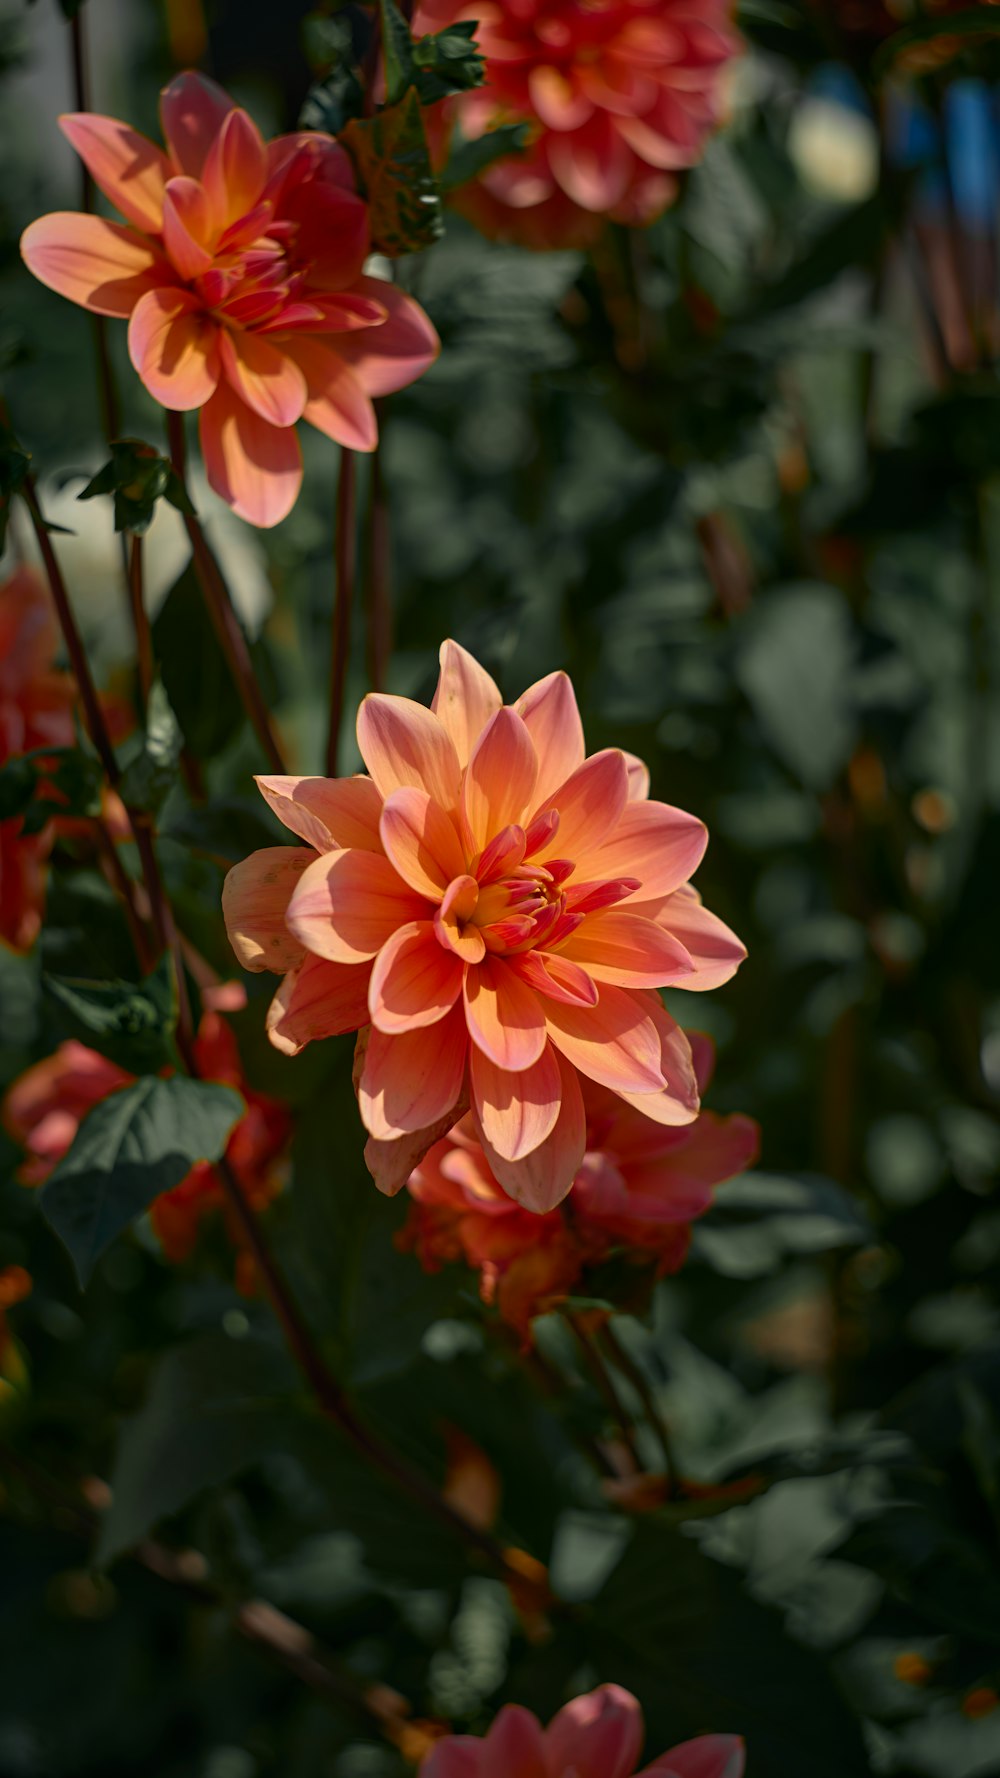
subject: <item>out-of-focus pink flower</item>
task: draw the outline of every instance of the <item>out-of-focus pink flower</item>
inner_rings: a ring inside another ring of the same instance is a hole
[[[58,627],[45,585],[34,570],[22,566],[0,585],[0,765],[17,756],[44,747],[62,748],[74,745],[72,710],[75,694],[71,677],[53,667],[58,643]],[[0,939],[19,951],[30,947],[39,930],[44,902],[45,866],[56,832],[50,823],[38,833],[25,835],[20,817],[0,821]]]
[[[9,1090],[1,1108],[4,1128],[26,1151],[18,1176],[23,1185],[40,1186],[71,1146],[82,1118],[98,1103],[133,1083],[133,1076],[76,1040],[67,1040],[50,1057],[28,1069]],[[290,1113],[283,1104],[247,1088],[233,1031],[218,1011],[204,1012],[193,1048],[201,1077],[235,1087],[245,1098],[246,1111],[231,1134],[225,1153],[251,1206],[259,1212],[282,1190],[282,1162],[291,1131]],[[239,1229],[229,1220],[227,1204],[213,1165],[199,1162],[175,1188],[155,1199],[149,1214],[166,1259],[179,1264],[192,1254],[204,1219],[224,1211],[233,1243],[239,1246]],[[253,1264],[248,1254],[237,1253],[237,1279],[242,1289],[253,1286]]]
[[[696,164],[722,110],[722,74],[738,49],[730,0],[481,0],[421,0],[414,23],[416,31],[435,31],[458,19],[477,19],[477,42],[486,59],[486,84],[447,104],[465,136],[476,139],[500,124],[523,121],[531,127],[526,152],[498,160],[460,194],[459,202],[485,230],[538,248],[588,244],[607,217],[633,225],[647,224],[674,199],[678,171]]]
[[[126,220],[124,224],[73,212],[53,213],[32,223],[21,238],[22,257],[41,282],[96,313],[129,319],[129,356],[148,390],[165,409],[200,410],[200,442],[210,485],[238,514],[262,527],[285,518],[298,495],[303,469],[295,422],[304,419],[351,450],[371,451],[378,437],[372,399],[405,387],[433,362],[440,345],[423,310],[390,283],[363,274],[370,249],[368,207],[358,194],[350,157],[330,136],[302,131],[265,143],[253,122],[213,81],[190,71],[175,78],[161,94],[161,118],[167,153],[118,120],[85,112],[62,117],[61,127],[102,191]]]
[[[229,872],[222,897],[230,939],[243,966],[284,975],[267,1020],[273,1044],[292,1055],[313,1039],[370,1026],[357,1083],[369,1165],[381,1189],[398,1190],[428,1146],[460,1118],[469,1095],[475,1133],[502,1188],[532,1211],[547,1212],[566,1195],[583,1161],[586,1137],[581,1078],[597,1083],[655,1123],[671,1128],[693,1123],[700,1102],[690,1046],[654,990],[660,985],[709,988],[732,975],[746,952],[731,932],[703,907],[688,881],[706,849],[707,831],[692,815],[648,799],[648,775],[640,762],[612,748],[588,757],[569,678],[554,672],[506,707],[494,682],[466,651],[446,641],[431,710],[399,696],[371,695],[361,704],[358,743],[371,776],[346,779],[263,777],[257,783],[273,811],[306,845],[258,852]]]
[[[703,1110],[692,1124],[674,1129],[659,1126],[603,1088],[588,1082],[583,1087],[588,1130],[586,1152],[569,1194],[560,1206],[540,1217],[522,1209],[496,1184],[469,1116],[432,1147],[407,1182],[413,1205],[400,1245],[414,1249],[425,1270],[436,1271],[445,1262],[461,1260],[478,1271],[483,1299],[495,1303],[503,1319],[528,1338],[531,1321],[570,1293],[591,1267],[604,1261],[613,1249],[623,1249],[634,1259],[654,1262],[658,1276],[678,1270],[688,1255],[691,1223],[711,1206],[715,1187],[754,1163],[760,1135],[754,1121],[741,1115],[721,1117]],[[706,1038],[690,1038],[700,1089],[706,1088],[712,1069],[712,1047]]]
[[[485,1737],[448,1736],[431,1749],[420,1767],[420,1778],[633,1778],[645,1735],[642,1712],[637,1700],[620,1686],[604,1685],[561,1708],[545,1730],[533,1713],[518,1705],[508,1705],[499,1713]],[[745,1766],[744,1742],[736,1735],[706,1735],[673,1748],[643,1768],[642,1778],[657,1774],[664,1778],[742,1778]]]

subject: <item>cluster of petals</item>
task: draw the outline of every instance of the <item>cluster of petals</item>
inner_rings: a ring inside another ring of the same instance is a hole
[[[641,1709],[635,1697],[618,1685],[605,1685],[566,1704],[544,1729],[531,1711],[514,1704],[502,1709],[484,1737],[450,1736],[437,1743],[420,1767],[420,1778],[634,1778],[645,1732]],[[660,1755],[642,1769],[642,1778],[743,1778],[745,1766],[744,1743],[738,1735],[711,1734],[688,1741]]]
[[[649,777],[639,761],[613,747],[587,757],[573,688],[564,673],[550,674],[506,707],[492,678],[460,646],[446,641],[431,709],[403,697],[371,694],[358,711],[357,741],[369,775],[343,779],[264,777],[257,782],[270,807],[305,845],[264,849],[232,869],[222,901],[230,939],[243,966],[284,976],[267,1017],[271,1041],[292,1055],[310,1040],[368,1027],[356,1081],[370,1168],[382,1190],[400,1189],[422,1154],[470,1108],[474,1129],[494,1176],[505,1191],[534,1212],[548,1211],[567,1194],[583,1162],[587,1136],[581,1077],[604,1087],[655,1123],[673,1128],[694,1122],[700,1101],[690,1045],[655,990],[664,984],[707,989],[729,979],[746,952],[733,933],[704,908],[688,881],[706,849],[706,828],[690,814],[648,799]]]
[[[134,1077],[101,1055],[75,1040],[67,1040],[49,1057],[29,1068],[10,1088],[1,1107],[4,1129],[26,1152],[17,1176],[24,1185],[40,1186],[71,1147],[81,1122],[95,1105],[132,1084]],[[211,1008],[202,1014],[194,1046],[200,1077],[235,1087],[244,1097],[246,1109],[230,1136],[225,1154],[251,1206],[260,1212],[283,1187],[285,1170],[283,1164],[291,1132],[291,1117],[285,1105],[247,1089],[233,1030],[221,1013]],[[187,1260],[195,1249],[204,1222],[223,1214],[233,1244],[239,1248],[240,1231],[229,1219],[228,1206],[212,1164],[201,1162],[175,1187],[154,1200],[149,1216],[165,1257],[174,1264]],[[251,1256],[240,1251],[237,1257],[237,1279],[242,1287],[252,1287],[254,1272]]]
[[[399,1244],[413,1249],[427,1272],[459,1259],[479,1272],[481,1293],[524,1338],[530,1337],[530,1323],[577,1287],[588,1270],[619,1250],[636,1262],[651,1262],[659,1276],[679,1270],[688,1254],[691,1224],[711,1206],[716,1186],[751,1166],[758,1153],[759,1131],[753,1120],[739,1114],[723,1117],[703,1110],[692,1124],[675,1128],[658,1125],[605,1089],[585,1081],[583,1091],[587,1125],[586,1152],[569,1194],[561,1205],[541,1216],[522,1209],[496,1184],[469,1116],[430,1149],[407,1182],[413,1205]],[[689,1036],[700,1091],[704,1091],[712,1074],[713,1052],[710,1041],[697,1034]]]
[[[22,566],[0,585],[0,766],[15,757],[46,747],[62,748],[74,745],[73,704],[75,694],[71,677],[54,667],[59,633],[48,592],[35,570]],[[45,865],[56,832],[51,823],[34,834],[25,834],[19,816],[0,821],[0,939],[18,951],[31,947],[40,927],[44,901]]]
[[[258,526],[274,525],[292,508],[302,480],[302,457],[295,424],[302,418],[347,448],[370,452],[378,439],[373,400],[410,384],[433,362],[440,345],[423,309],[391,284],[363,272],[370,250],[368,206],[358,194],[351,158],[330,136],[300,131],[265,143],[253,121],[213,81],[190,71],[175,78],[161,94],[161,119],[167,151],[118,120],[85,112],[62,117],[60,126],[100,189],[125,219],[123,223],[73,212],[50,213],[31,224],[22,237],[21,254],[36,277],[60,294],[98,314],[128,319],[129,357],[150,394],[167,410],[200,410],[200,440],[209,484],[236,512]]]
[[[649,223],[676,195],[678,172],[696,163],[722,112],[724,72],[738,49],[729,0],[481,0],[421,0],[416,28],[436,31],[460,17],[477,19],[477,42],[486,59],[486,84],[449,103],[464,135],[476,139],[502,123],[525,122],[531,133],[525,153],[496,160],[462,196],[463,205],[487,231],[540,248],[585,244],[605,217],[635,225]]]

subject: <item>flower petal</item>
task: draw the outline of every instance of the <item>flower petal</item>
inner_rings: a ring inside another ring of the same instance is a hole
[[[652,1774],[661,1774],[661,1778],[742,1778],[745,1770],[745,1743],[741,1737],[733,1735],[709,1735],[681,1744],[645,1768],[638,1778],[652,1778]],[[454,1778],[464,1778],[460,1768],[455,1767]],[[452,1774],[446,1769],[440,1774],[440,1778],[452,1778]]]
[[[561,1101],[561,1079],[556,1053],[548,1043],[536,1062],[524,1070],[513,1072],[498,1067],[474,1044],[471,1049],[470,1072],[473,1105],[486,1138],[492,1147],[504,1160],[516,1161],[538,1148],[554,1128]]]
[[[657,994],[642,991],[632,997],[644,1005],[659,1035],[661,1072],[665,1083],[664,1091],[654,1093],[636,1092],[624,1086],[613,1087],[619,1097],[656,1123],[672,1127],[690,1125],[698,1114],[700,1103],[699,1087],[690,1043],[686,1035],[664,1007]],[[623,992],[602,987],[601,998],[610,992]]]
[[[386,852],[401,877],[417,892],[439,903],[450,883],[466,874],[466,862],[454,824],[438,805],[422,790],[409,786],[395,791],[385,800],[379,826],[380,836]]]
[[[169,409],[182,412],[204,406],[216,390],[221,372],[218,344],[219,328],[192,293],[178,287],[149,291],[137,302],[128,327],[128,350],[133,365],[152,397]]]
[[[166,251],[179,276],[185,280],[192,280],[210,269],[213,263],[213,255],[209,247],[213,234],[209,203],[203,188],[199,182],[187,176],[177,176],[170,179],[164,196],[162,210],[162,230]]]
[[[421,1768],[420,1778],[481,1778],[480,1763],[482,1741],[479,1737],[449,1736],[435,1744],[425,1759]]]
[[[301,877],[286,914],[289,929],[311,953],[339,963],[359,962],[374,957],[400,926],[429,917],[428,903],[415,895],[397,874],[388,859],[368,851],[345,850],[326,854],[314,860]]]
[[[465,966],[458,956],[437,942],[432,921],[422,920],[400,927],[379,951],[373,968],[369,992],[369,1010],[374,1028],[390,1035],[435,1024],[451,1009],[461,992]]]
[[[511,1703],[499,1712],[483,1741],[480,1762],[480,1778],[532,1778],[549,1778],[549,1769],[546,1759],[545,1737],[537,1718],[527,1708]]]
[[[161,232],[164,189],[172,171],[168,158],[156,144],[117,119],[83,111],[59,117],[60,128],[84,163],[97,186],[128,221],[144,232],[155,235]]]
[[[336,965],[314,956],[307,956],[283,980],[268,1011],[267,1030],[271,1044],[286,1055],[296,1055],[311,1041],[358,1030],[368,1020],[367,991],[370,968],[368,964]]]
[[[259,130],[245,111],[234,107],[225,117],[208,150],[200,176],[210,201],[217,226],[222,230],[253,210],[262,194],[268,173],[268,156]]]
[[[299,367],[306,381],[308,397],[302,414],[306,421],[344,447],[363,452],[374,450],[378,437],[377,420],[372,402],[355,371],[345,360],[343,339],[339,338],[335,347],[316,338],[282,335],[282,349]]]
[[[632,897],[634,903],[669,894],[686,882],[700,863],[707,845],[707,830],[701,821],[683,811],[658,802],[633,801],[628,803],[614,831],[606,841],[587,855],[585,862],[577,858],[579,876],[590,879],[632,877],[638,879],[641,886]]]
[[[476,743],[490,719],[500,710],[503,701],[499,690],[492,678],[468,652],[454,641],[446,640],[441,644],[439,677],[430,707],[451,737],[461,766],[466,766]]]
[[[213,81],[200,73],[189,71],[176,76],[161,93],[160,113],[163,135],[178,171],[200,179],[208,152],[228,114],[235,108],[232,99]]]
[[[224,381],[200,412],[200,441],[209,486],[241,517],[258,527],[269,528],[285,518],[296,501],[302,480],[302,459],[298,440],[293,427],[278,428],[270,425],[238,399]]]
[[[550,953],[535,949],[510,958],[510,965],[533,990],[542,996],[572,1005],[587,1007],[596,1006],[599,998],[596,984],[586,970],[560,953]]]
[[[618,749],[608,749],[590,757],[553,794],[544,808],[558,810],[559,825],[552,837],[540,848],[536,856],[541,863],[552,856],[575,861],[578,876],[597,874],[581,871],[580,860],[591,855],[604,839],[614,831],[627,802],[628,780],[624,757]]]
[[[652,988],[668,985],[687,986],[693,971],[692,962],[683,944],[660,925],[631,913],[613,909],[589,915],[560,947],[560,955],[580,964],[592,979],[625,987]]]
[[[149,291],[174,282],[174,273],[154,246],[126,226],[96,216],[69,212],[54,212],[35,221],[22,234],[20,248],[23,259],[36,278],[52,290],[95,313],[122,318],[129,316],[138,300]]]
[[[598,111],[580,128],[567,133],[553,133],[546,143],[549,167],[564,192],[584,210],[602,214],[612,210],[625,194],[635,163],[634,155],[617,127],[606,113]]]
[[[477,851],[504,828],[519,823],[532,798],[538,771],[538,760],[527,727],[513,709],[502,707],[488,722],[473,748],[465,776],[462,800],[464,820],[474,847]]]
[[[554,1208],[568,1194],[583,1163],[586,1145],[586,1121],[584,1104],[577,1072],[565,1059],[557,1054],[560,1076],[560,1103],[556,1122],[551,1132],[540,1145],[517,1161],[508,1161],[492,1148],[480,1126],[483,1149],[493,1175],[506,1194],[527,1210],[542,1215]]]
[[[623,750],[628,776],[629,786],[628,801],[642,801],[648,799],[650,788],[650,773],[648,768],[640,758],[627,750]]]
[[[364,697],[357,719],[358,747],[374,782],[385,799],[401,787],[412,786],[425,792],[448,812],[456,807],[462,782],[454,745],[438,719],[426,707],[406,698],[377,693]]]
[[[545,1046],[545,1017],[536,995],[501,959],[486,956],[481,963],[469,967],[464,988],[464,1000],[469,1031],[474,1043],[500,1068],[517,1072],[528,1068],[538,1060]]]
[[[551,1771],[560,1773],[572,1769],[579,1778],[629,1778],[641,1750],[644,1732],[642,1712],[637,1700],[618,1685],[605,1685],[565,1705],[551,1721],[546,1732],[546,1749]]]
[[[513,707],[522,718],[532,738],[539,763],[539,774],[535,790],[536,802],[543,803],[583,764],[585,756],[584,733],[572,684],[565,672],[554,672],[527,689]]]
[[[697,894],[688,884],[661,903],[656,912],[648,910],[651,917],[682,944],[690,956],[694,967],[692,974],[677,984],[689,990],[708,990],[722,985],[730,980],[747,955],[746,948],[738,938],[721,920],[702,905]],[[646,912],[645,908],[632,905],[629,911]]]
[[[261,776],[255,780],[268,805],[287,828],[321,852],[337,849],[354,849],[382,852],[379,828],[382,800],[371,780],[361,776],[334,780],[321,777]]]
[[[358,1085],[358,1102],[365,1127],[376,1140],[385,1141],[423,1129],[450,1113],[462,1094],[469,1040],[459,1005],[430,1028],[390,1036],[372,1028]]]
[[[630,1092],[643,1096],[661,1093],[666,1082],[660,1065],[661,1037],[645,999],[625,989],[604,984],[596,1008],[583,1008],[548,1000],[544,1006],[549,1035],[558,1049],[581,1073],[620,1094]]]
[[[307,399],[306,380],[299,366],[273,343],[250,331],[223,328],[220,336],[221,358],[227,380],[244,403],[265,421],[276,427],[283,428],[293,425],[302,415]]]
[[[395,286],[380,279],[363,276],[352,282],[352,293],[366,294],[384,306],[388,317],[381,326],[354,333],[338,342],[342,357],[352,367],[359,383],[368,396],[375,398],[390,394],[409,385],[420,377],[436,359],[441,348],[437,333],[423,309]]]
[[[289,932],[285,918],[291,897],[304,871],[314,862],[314,854],[306,848],[276,847],[258,850],[232,867],[225,879],[222,892],[222,906],[229,941],[242,967],[253,972],[268,970],[284,973],[302,961],[303,945]]]

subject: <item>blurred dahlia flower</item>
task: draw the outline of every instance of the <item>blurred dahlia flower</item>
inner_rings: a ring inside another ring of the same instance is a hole
[[[10,1088],[0,1108],[4,1129],[26,1152],[18,1177],[24,1185],[41,1186],[71,1146],[82,1120],[95,1105],[133,1083],[134,1077],[101,1055],[75,1040],[67,1040],[49,1057],[29,1068]],[[194,1045],[200,1077],[234,1087],[243,1095],[247,1108],[230,1135],[226,1155],[252,1208],[260,1212],[283,1186],[283,1158],[291,1132],[291,1115],[283,1104],[247,1089],[233,1031],[218,1011],[204,1011]],[[239,1230],[229,1221],[227,1204],[213,1164],[200,1161],[176,1187],[154,1199],[149,1217],[166,1259],[179,1264],[191,1256],[204,1220],[224,1213],[233,1244],[239,1247]],[[255,1273],[251,1255],[238,1252],[237,1281],[242,1289],[253,1289]]]
[[[632,1261],[653,1263],[658,1276],[678,1270],[688,1255],[691,1223],[710,1207],[716,1186],[752,1165],[758,1152],[759,1132],[754,1121],[741,1115],[722,1117],[703,1110],[693,1123],[675,1129],[658,1125],[608,1091],[586,1080],[582,1085],[587,1127],[584,1159],[563,1204],[541,1216],[520,1208],[494,1180],[470,1115],[430,1149],[407,1182],[413,1205],[399,1244],[414,1249],[425,1271],[437,1271],[444,1262],[462,1260],[479,1272],[483,1300],[495,1303],[502,1318],[527,1338],[532,1320],[569,1294],[588,1268],[602,1263],[613,1249],[624,1249]],[[692,1033],[690,1040],[699,1088],[704,1091],[712,1074],[713,1052],[710,1040]]]
[[[420,1768],[420,1778],[633,1778],[645,1735],[641,1709],[635,1697],[617,1685],[605,1685],[564,1705],[544,1730],[532,1712],[516,1704],[502,1708],[485,1737],[448,1736],[431,1749]],[[641,1778],[741,1778],[744,1771],[744,1743],[738,1735],[707,1735],[684,1743],[661,1755],[643,1768]]]
[[[461,194],[460,205],[485,231],[535,247],[562,247],[589,243],[606,217],[632,225],[646,224],[663,211],[676,195],[678,172],[695,164],[722,111],[724,69],[738,51],[730,0],[482,0],[420,0],[414,23],[416,32],[438,31],[458,19],[477,19],[477,42],[486,60],[486,84],[447,104],[464,135],[475,140],[500,124],[527,122],[530,134],[526,152],[498,160]]]
[[[126,219],[124,224],[73,212],[49,214],[29,225],[20,246],[27,265],[45,285],[98,314],[128,318],[129,357],[149,392],[167,410],[200,410],[200,441],[209,484],[235,511],[255,525],[270,526],[287,516],[301,487],[302,459],[295,424],[303,418],[347,448],[370,452],[378,437],[372,399],[408,385],[434,361],[440,343],[423,309],[392,285],[362,272],[370,250],[368,207],[358,194],[351,159],[331,137],[301,131],[265,143],[251,119],[212,80],[191,72],[179,75],[161,94],[161,120],[168,153],[118,120],[87,113],[64,116],[60,125],[99,187]]]
[[[529,1209],[544,1213],[566,1196],[584,1160],[586,1133],[581,1076],[605,1088],[657,1124],[671,1127],[693,1123],[700,1103],[690,1045],[654,990],[665,984],[708,989],[730,978],[746,953],[737,938],[703,906],[688,880],[703,856],[708,836],[700,820],[648,798],[649,776],[641,762],[614,748],[587,757],[573,688],[562,672],[540,680],[509,707],[484,668],[455,643],[446,641],[431,709],[396,696],[370,694],[358,711],[358,744],[369,778],[261,777],[256,782],[275,813],[305,845],[261,850],[229,871],[222,900],[230,940],[243,967],[284,977],[267,1016],[271,1042],[290,1055],[314,1039],[371,1027],[360,1050],[357,1087],[370,1169],[382,1190],[398,1191],[424,1152],[471,1106],[477,1138],[501,1187]]]

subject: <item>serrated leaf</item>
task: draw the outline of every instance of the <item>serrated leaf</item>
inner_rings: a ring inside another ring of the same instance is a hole
[[[175,973],[171,959],[165,956],[150,975],[139,985],[119,981],[101,982],[66,979],[42,973],[42,990],[54,1007],[67,1036],[75,1037],[132,1074],[153,1074],[176,1061],[172,1040],[177,1014]]]
[[[485,62],[476,45],[477,20],[460,20],[442,31],[422,37],[412,44],[413,82],[423,105],[434,104],[453,94],[474,89],[485,82]]]
[[[183,742],[181,730],[162,682],[157,680],[152,687],[147,705],[146,728],[140,750],[124,769],[119,789],[122,799],[128,808],[155,813],[161,808],[176,780],[178,763]]]
[[[161,1194],[180,1183],[197,1161],[218,1161],[244,1108],[241,1096],[230,1087],[176,1076],[168,1079],[147,1076],[95,1106],[83,1120],[71,1147],[39,1194],[42,1210],[71,1255],[82,1287],[87,1284],[97,1260],[115,1238]]]
[[[509,155],[522,153],[527,146],[530,132],[527,123],[506,124],[473,139],[463,137],[456,132],[447,164],[441,177],[442,190],[453,190],[479,176],[486,168]]]
[[[372,118],[351,120],[341,134],[341,141],[352,157],[361,190],[369,203],[372,249],[394,258],[429,247],[444,230],[440,195],[431,164],[418,96],[411,88],[398,105],[389,105]]]

